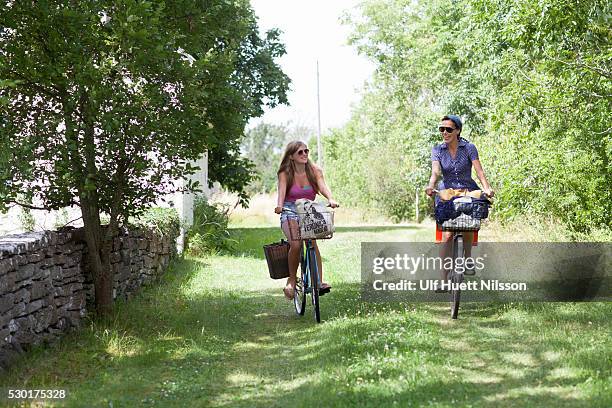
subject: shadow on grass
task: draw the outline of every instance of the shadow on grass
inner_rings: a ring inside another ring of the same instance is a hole
[[[244,336],[227,357],[233,364],[225,364],[216,378],[225,379],[211,389],[211,404],[217,406],[279,406],[289,404],[300,406],[318,405],[337,406],[418,406],[428,402],[442,405],[514,406],[519,405],[542,406],[593,406],[597,401],[581,399],[572,392],[561,390],[576,384],[580,378],[549,378],[546,374],[563,363],[548,356],[549,346],[535,335],[525,338],[516,338],[514,326],[507,322],[499,327],[504,335],[495,337],[476,321],[443,329],[438,322],[448,309],[438,304],[415,305],[414,316],[402,305],[365,304],[358,301],[359,286],[341,284],[328,296],[322,298],[323,317],[328,322],[318,326],[313,323],[310,308],[302,319],[272,309],[264,310],[253,320],[253,327],[262,327],[262,321],[277,321],[265,330],[255,330]],[[487,349],[472,352],[472,357],[479,357],[483,364],[473,366],[455,346],[455,340],[483,346]],[[248,301],[261,304],[261,295],[245,294]],[[398,338],[393,331],[401,327],[407,330]],[[399,352],[398,364],[392,361],[393,351]],[[387,348],[390,341],[396,341],[394,350]],[[571,350],[570,344],[564,344],[565,350]],[[453,341],[445,341],[449,336]]]
[[[183,290],[193,278],[219,279],[207,274],[206,262],[186,258],[174,264],[171,271],[158,286],[147,288],[128,304],[120,304],[111,322],[93,322],[81,331],[66,338],[50,353],[41,353],[11,370],[11,379],[32,388],[44,385],[58,387],[64,385],[71,392],[66,406],[108,406],[111,400],[118,406],[138,405],[247,407],[258,406],[421,406],[429,403],[442,406],[610,406],[604,394],[591,398],[578,396],[572,388],[602,368],[601,376],[605,375],[606,361],[592,367],[593,359],[575,365],[576,371],[554,376],[552,372],[565,367],[562,355],[576,351],[576,343],[549,327],[549,338],[541,338],[540,325],[532,321],[523,324],[503,317],[510,309],[504,304],[465,306],[461,321],[451,321],[448,317],[448,304],[373,304],[360,302],[359,284],[336,284],[332,292],[320,299],[324,324],[315,324],[309,302],[304,317],[296,317],[291,303],[284,301],[277,290],[231,290],[213,289],[187,294]],[[564,315],[563,310],[553,305],[536,311],[549,319]]]

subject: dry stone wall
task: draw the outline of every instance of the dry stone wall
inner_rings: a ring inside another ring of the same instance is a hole
[[[87,252],[82,229],[70,229],[57,232],[48,231],[0,237],[0,368],[8,366],[15,357],[33,345],[52,342],[68,330],[79,326],[82,319],[93,309],[94,295],[93,284],[87,261]],[[153,280],[163,273],[175,251],[175,239],[178,234],[178,229],[164,235],[138,229],[123,230],[114,238],[111,259],[114,276],[113,298],[128,299],[143,285]]]

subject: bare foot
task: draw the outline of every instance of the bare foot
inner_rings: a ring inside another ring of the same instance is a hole
[[[293,299],[294,295],[294,289],[292,285],[288,284],[287,284],[283,290],[285,297],[289,300]]]

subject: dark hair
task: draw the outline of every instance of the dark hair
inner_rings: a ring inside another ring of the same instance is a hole
[[[441,121],[443,121],[447,120],[452,121],[455,125],[459,132],[457,136],[457,140],[459,141],[461,137],[462,123],[461,119],[459,116],[450,114],[442,117]]]
[[[451,115],[453,114],[449,115],[445,115],[444,117],[442,117],[441,121],[448,120],[452,121],[459,130],[459,135],[461,134],[462,126],[462,122],[460,117],[456,115]]]

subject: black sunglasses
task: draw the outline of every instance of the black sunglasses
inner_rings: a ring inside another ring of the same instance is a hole
[[[296,152],[298,155],[302,155],[303,154],[308,155],[309,153],[309,149],[307,148],[305,149],[301,149]]]
[[[439,126],[438,130],[442,133],[444,132],[451,133],[455,130],[457,129],[455,128],[447,127],[443,126]]]

